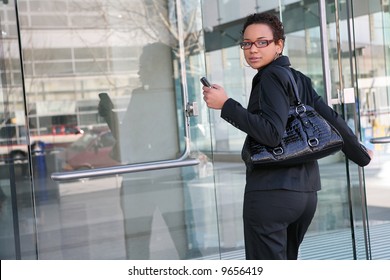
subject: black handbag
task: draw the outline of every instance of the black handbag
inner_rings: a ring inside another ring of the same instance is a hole
[[[252,137],[248,136],[245,141],[242,156],[244,161],[254,164],[255,166],[292,165],[301,164],[305,162],[319,159],[332,154],[342,149],[343,144],[343,140],[339,132],[330,124],[317,112],[310,106],[303,104],[299,98],[298,89],[296,82],[290,71],[286,69],[293,87],[294,95],[294,104],[290,105],[289,115],[285,131],[281,143],[276,147],[268,147],[256,142]]]

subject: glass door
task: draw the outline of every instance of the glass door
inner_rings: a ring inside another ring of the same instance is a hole
[[[25,147],[31,150],[31,160],[27,155],[26,175],[31,169],[31,177],[26,177],[26,182],[31,183],[23,202],[26,208],[24,215],[35,214],[26,224],[30,240],[27,255],[7,253],[4,258],[71,259],[194,259],[209,256],[219,257],[219,241],[210,134],[207,112],[200,103],[200,78],[205,72],[199,1],[125,0],[107,2],[78,0],[48,1],[21,0],[3,5],[2,21],[2,65],[14,76],[2,75],[3,104],[17,106],[26,120]],[[21,252],[19,239],[26,238],[16,231],[12,223],[22,222],[4,205],[5,221],[0,229],[4,232],[3,245],[15,236],[15,251]],[[6,198],[11,197],[10,191],[23,189],[1,184]],[[8,69],[23,62],[24,72]],[[25,80],[12,86],[8,79],[13,77]],[[5,34],[13,35],[13,41],[6,41]],[[13,108],[3,113],[15,112]],[[9,185],[13,177],[8,175]]]
[[[196,16],[199,12],[199,1],[118,1],[108,3],[104,1],[64,1],[68,10],[64,35],[72,39],[60,47],[68,57],[71,76],[59,69],[59,77],[50,78],[46,83],[55,85],[60,93],[66,86],[69,97],[75,97],[75,105],[83,135],[60,153],[56,159],[60,161],[63,169],[52,173],[51,178],[57,182],[59,203],[55,220],[61,233],[60,241],[68,248],[54,251],[41,247],[40,258],[87,259],[191,259],[219,253],[218,230],[210,154],[210,137],[207,127],[203,127],[196,103],[200,89],[199,79],[203,69],[199,27],[201,23]],[[57,5],[52,4],[47,13],[47,25],[54,25],[50,14],[63,10]],[[38,89],[41,85],[31,78],[32,87]],[[54,52],[58,51],[54,39],[51,43]],[[54,54],[46,59],[55,61],[58,56]],[[42,236],[48,232],[45,227],[39,230]],[[48,9],[46,5],[39,8]]]

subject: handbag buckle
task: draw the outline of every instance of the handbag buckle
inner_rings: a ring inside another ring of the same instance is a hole
[[[308,144],[310,147],[314,147],[318,146],[319,142],[318,138],[312,138],[308,139]]]
[[[272,151],[275,156],[279,156],[283,154],[284,152],[283,148],[281,147],[277,147],[272,150]]]
[[[296,113],[300,115],[301,114],[306,112],[306,108],[304,104],[300,104],[298,105],[297,105],[295,109]]]

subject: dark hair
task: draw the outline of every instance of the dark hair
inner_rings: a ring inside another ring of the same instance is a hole
[[[273,34],[273,38],[275,42],[281,40],[285,41],[285,37],[283,24],[282,23],[277,16],[270,13],[255,13],[253,14],[252,14],[247,17],[242,29],[241,33],[243,35],[247,27],[252,24],[264,24],[268,25],[271,29]]]

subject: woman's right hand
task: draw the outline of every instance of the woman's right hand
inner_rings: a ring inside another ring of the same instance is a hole
[[[203,98],[209,108],[216,109],[222,109],[222,108],[224,104],[228,99],[229,98],[226,93],[223,87],[220,86],[216,84],[214,84],[210,87],[203,86]]]

